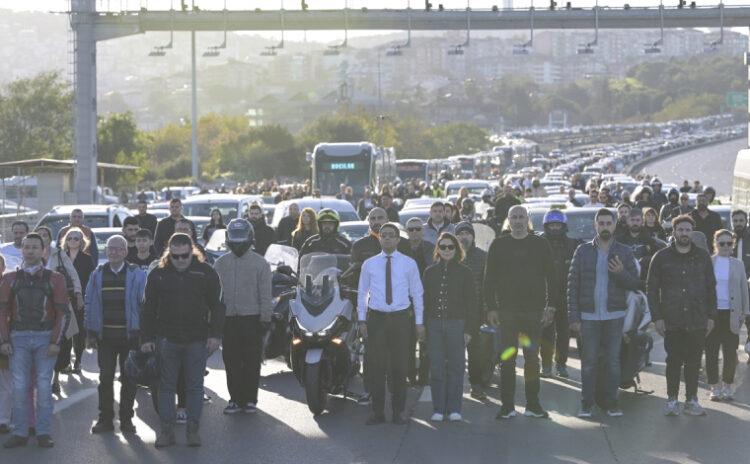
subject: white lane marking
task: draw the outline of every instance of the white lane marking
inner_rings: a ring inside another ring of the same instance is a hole
[[[85,388],[87,389],[80,390],[61,400],[55,402],[54,409],[54,414],[57,414],[70,407],[84,400],[98,392],[98,388]]]

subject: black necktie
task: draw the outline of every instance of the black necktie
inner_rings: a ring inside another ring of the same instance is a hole
[[[386,256],[387,261],[386,264],[386,304],[388,305],[392,304],[393,299],[392,290],[392,279],[391,260],[391,256]]]

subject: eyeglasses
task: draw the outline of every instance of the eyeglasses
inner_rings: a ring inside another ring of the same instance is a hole
[[[380,238],[385,239],[394,239],[398,237],[398,235],[396,234],[385,234],[381,233],[380,236]]]
[[[170,257],[173,259],[178,260],[186,260],[192,257],[192,252],[187,252],[183,254],[180,254],[170,253]]]
[[[717,244],[721,247],[729,247],[733,246],[733,242],[731,241],[724,241],[720,242],[717,242]]]
[[[456,247],[452,244],[447,244],[449,245],[439,245],[438,248],[442,251],[454,251]]]
[[[406,231],[410,232],[414,232],[421,231],[422,229],[422,227],[411,227],[406,229],[408,230]]]
[[[65,240],[70,241],[80,241],[81,239],[81,237],[75,236],[69,236],[65,238],[67,239]]]

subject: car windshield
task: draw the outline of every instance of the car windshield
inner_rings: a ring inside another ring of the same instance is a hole
[[[594,217],[597,211],[596,209],[581,211],[577,211],[573,209],[565,211],[567,218],[568,237],[581,240],[588,241],[593,239],[595,235],[594,226]],[[544,228],[542,223],[545,212],[544,210],[530,212],[530,217],[535,232],[543,232]]]
[[[203,216],[210,217],[212,209],[213,210],[218,208],[221,213],[225,223],[227,223],[232,219],[237,218],[239,202],[237,201],[211,202],[207,201],[205,202],[190,202],[183,203],[183,214],[186,216]]]
[[[59,232],[63,227],[67,226],[70,222],[68,215],[56,215],[54,216],[47,216],[42,219],[38,225],[39,226],[44,226],[49,227],[52,231],[52,236],[55,240]],[[101,228],[110,227],[108,215],[97,215],[93,214],[84,216],[84,224],[90,228]]]
[[[351,225],[341,224],[339,227],[339,231],[352,243],[363,237],[367,235],[369,231],[369,226],[366,224],[359,224]]]

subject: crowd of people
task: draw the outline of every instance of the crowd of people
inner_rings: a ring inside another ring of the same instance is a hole
[[[0,371],[0,433],[11,433],[4,448],[24,447],[33,433],[40,447],[52,447],[53,393],[59,393],[62,376],[80,375],[86,347],[95,350],[99,374],[99,415],[90,433],[112,433],[117,416],[121,433],[135,433],[133,404],[139,384],[149,387],[161,423],[155,445],[160,448],[176,444],[176,426],[184,422],[187,445],[201,446],[200,421],[204,399],[203,384],[207,358],[221,348],[230,399],[223,413],[257,412],[263,338],[272,315],[271,270],[263,255],[273,242],[295,246],[301,256],[317,252],[350,255],[352,266],[340,279],[356,292],[356,326],[365,343],[364,390],[358,402],[371,405],[368,426],[386,422],[385,404],[391,404],[391,422],[404,425],[407,383],[431,386],[434,421],[461,421],[463,384],[467,366],[472,398],[487,400],[487,359],[500,366],[501,420],[516,416],[516,357],[521,350],[524,358],[525,416],[547,418],[540,393],[540,377],[566,377],[570,337],[576,337],[582,366],[580,418],[592,417],[597,406],[612,418],[624,415],[618,400],[621,379],[621,349],[634,308],[648,307],[657,331],[665,339],[667,395],[665,415],[705,415],[698,398],[698,378],[704,353],[711,400],[732,399],[741,325],[750,323],[747,274],[750,269],[750,231],[745,210],[732,211],[730,231],[711,208],[716,194],[707,188],[698,192],[695,210],[680,200],[685,192],[661,192],[659,180],[646,178],[636,192],[608,191],[595,182],[585,185],[591,205],[599,208],[593,220],[594,240],[583,243],[568,237],[566,212],[553,208],[543,217],[544,233],[534,233],[517,188],[509,183],[482,198],[495,213],[479,220],[467,191],[461,191],[455,203],[435,198],[427,221],[409,217],[403,231],[394,198],[436,194],[430,185],[411,182],[367,194],[355,205],[369,225],[369,234],[351,244],[340,232],[337,211],[302,209],[294,204],[276,230],[266,225],[259,205],[250,206],[244,219],[224,220],[216,210],[206,230],[226,229],[227,253],[213,261],[200,246],[193,224],[183,216],[181,200],[171,199],[169,216],[157,222],[144,201],[139,201],[138,214],[123,221],[122,232],[107,239],[105,263],[98,265],[95,237],[77,208],[53,245],[53,232],[44,226],[33,230],[21,220],[12,225],[13,241],[0,247]],[[479,221],[492,227],[497,234],[487,252],[476,246],[476,228]],[[480,343],[483,330],[499,333],[500,348],[497,352]],[[113,412],[116,371],[120,372],[119,414]],[[678,402],[681,375],[685,384],[685,405]],[[5,258],[17,257],[20,264],[5,270]],[[720,378],[718,352],[724,353]],[[603,385],[596,381],[605,370]],[[342,197],[351,193],[342,185]]]

